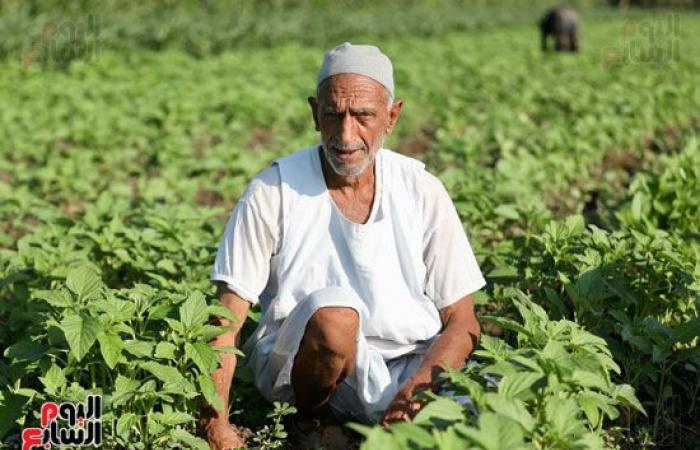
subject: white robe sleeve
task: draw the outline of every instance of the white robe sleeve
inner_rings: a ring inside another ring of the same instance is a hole
[[[486,283],[458,215],[446,189],[440,180],[426,171],[423,211],[424,223],[424,261],[427,269],[425,288],[426,295],[433,300],[439,310],[484,287]]]
[[[224,233],[220,241],[211,277],[212,281],[224,282],[228,288],[245,300],[256,304],[268,281],[271,257],[278,252],[281,239],[281,201],[279,168],[274,164],[254,178],[236,205],[228,220]]]

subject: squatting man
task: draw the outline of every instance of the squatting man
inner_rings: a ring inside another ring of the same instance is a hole
[[[220,243],[212,275],[220,301],[239,318],[245,318],[250,306],[260,302],[262,314],[258,327],[243,347],[255,384],[265,399],[291,402],[299,412],[294,422],[296,431],[310,433],[332,415],[337,420],[372,424],[411,420],[423,404],[413,398],[418,391],[435,389],[438,372],[462,366],[479,341],[480,331],[471,294],[486,285],[455,209],[442,183],[419,161],[383,148],[384,138],[393,131],[404,103],[394,96],[393,63],[377,47],[344,43],[326,53],[317,79],[316,96],[308,98],[312,117],[322,142],[280,158],[253,179],[232,212]],[[245,445],[242,437],[229,425],[227,408],[221,411],[203,407],[201,425],[213,449],[227,449]],[[214,375],[217,391],[227,406],[237,357],[228,353]],[[215,339],[213,346],[238,345],[242,322],[219,321],[233,330]]]

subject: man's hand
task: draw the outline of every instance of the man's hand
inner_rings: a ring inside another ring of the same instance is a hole
[[[204,400],[200,408],[200,430],[210,445],[215,450],[229,450],[245,446],[245,439],[233,429],[228,420],[228,412],[229,394],[236,365],[236,355],[231,353],[224,353],[222,357],[221,367],[217,368],[212,375],[218,396],[223,400],[224,410],[216,410]],[[216,318],[219,326],[230,327],[230,331],[216,337],[211,343],[214,347],[233,346],[238,346],[240,338],[240,331],[248,312],[249,303],[228,289],[220,282],[217,287],[217,295],[222,305],[230,310],[240,320],[233,322],[222,317]]]
[[[441,334],[436,338],[428,349],[421,365],[417,371],[401,388],[387,409],[380,423],[385,426],[391,423],[403,421],[407,422],[413,419],[425,402],[412,400],[414,395],[421,391],[434,390],[440,371],[451,368],[459,368],[477,346],[480,338],[480,328],[475,313],[472,297],[469,295],[456,302],[439,310],[443,328]]]
[[[415,383],[408,380],[396,395],[391,403],[385,412],[383,417],[380,422],[380,425],[387,426],[392,423],[399,422],[410,422],[422,407],[424,402],[413,400],[414,395],[421,390]]]
[[[244,438],[232,428],[228,421],[222,420],[211,420],[205,427],[205,437],[212,450],[230,450],[240,448],[246,448],[246,443]]]

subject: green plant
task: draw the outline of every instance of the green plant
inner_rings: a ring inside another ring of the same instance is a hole
[[[296,413],[296,408],[286,403],[273,402],[274,410],[267,414],[267,418],[272,419],[272,424],[263,426],[251,440],[255,443],[257,448],[264,449],[270,449],[279,448],[284,445],[284,441],[287,437],[287,433],[284,428],[282,421],[285,416]]]
[[[568,449],[603,448],[605,441],[604,421],[617,419],[622,408],[633,408],[644,412],[631,386],[612,383],[611,373],[619,373],[620,369],[613,359],[604,340],[588,332],[574,322],[565,320],[551,321],[544,310],[519,291],[512,299],[522,318],[522,322],[495,316],[486,316],[481,319],[496,323],[515,333],[516,346],[512,347],[502,340],[485,335],[480,347],[474,354],[482,363],[480,367],[473,365],[443,374],[446,384],[444,388],[458,395],[468,395],[475,410],[475,415],[454,399],[427,393],[430,402],[418,413],[412,424],[394,424],[385,433],[382,429],[353,426],[368,438],[362,448],[408,449],[413,448],[439,449],[468,448],[491,450],[509,448],[557,448]]]

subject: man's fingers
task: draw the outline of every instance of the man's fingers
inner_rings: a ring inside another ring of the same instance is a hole
[[[381,423],[384,426],[390,425],[391,423],[398,422],[405,422],[410,420],[410,415],[408,412],[409,405],[405,403],[395,404],[390,406],[385,413]]]
[[[385,427],[394,422],[410,422],[420,410],[422,406],[422,402],[400,402],[402,403],[393,404],[387,409],[380,423],[381,425]]]

